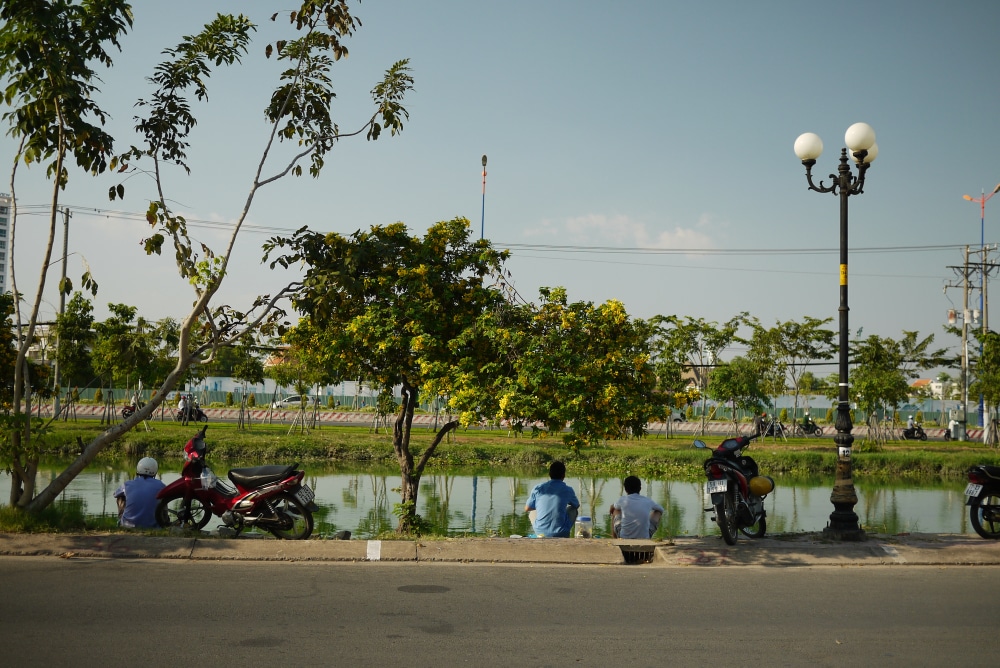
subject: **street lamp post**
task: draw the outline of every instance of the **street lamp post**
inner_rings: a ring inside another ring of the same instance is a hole
[[[1000,190],[1000,184],[998,184],[994,190],[988,195],[982,192],[980,198],[974,198],[968,195],[963,195],[963,199],[981,204],[981,257],[980,312],[983,318],[982,330],[984,334],[988,331],[987,315],[985,298],[987,278],[986,265],[985,224],[985,203],[995,194]],[[979,403],[979,414],[980,426],[986,426],[983,396],[980,392]]]
[[[840,292],[839,319],[839,392],[834,441],[837,446],[836,480],[830,497],[834,508],[823,534],[837,540],[865,540],[866,534],[860,527],[854,508],[858,500],[852,477],[851,448],[854,438],[851,433],[853,426],[850,414],[848,374],[849,351],[848,286],[848,200],[851,195],[862,195],[866,171],[878,153],[874,130],[866,123],[856,123],[847,130],[837,173],[830,175],[831,185],[826,187],[821,180],[818,185],[814,183],[811,171],[823,149],[823,142],[816,134],[806,133],[799,136],[794,143],[794,151],[806,168],[806,176],[809,189],[821,193],[832,193],[840,196],[840,255],[839,278]],[[848,150],[858,166],[857,177],[853,174],[848,163]]]
[[[482,157],[482,164],[483,170],[482,174],[483,178],[482,187],[482,203],[481,226],[481,241],[484,237],[485,203],[486,175],[487,176],[486,168],[487,162],[487,157],[484,153]]]

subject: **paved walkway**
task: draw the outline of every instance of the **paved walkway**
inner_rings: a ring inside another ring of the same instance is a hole
[[[196,560],[339,561],[398,561],[611,565],[639,562],[648,564],[640,567],[671,566],[710,567],[756,566],[775,567],[828,566],[983,565],[1000,565],[1000,541],[988,541],[975,536],[948,534],[871,535],[864,542],[836,542],[825,540],[820,533],[786,534],[756,540],[741,538],[735,546],[728,546],[718,537],[681,537],[668,541],[634,541],[591,539],[550,539],[478,538],[435,540],[325,540],[289,541],[251,537],[228,539],[205,534],[198,536],[156,536],[118,533],[110,534],[0,534],[0,555],[75,558],[159,558]]]

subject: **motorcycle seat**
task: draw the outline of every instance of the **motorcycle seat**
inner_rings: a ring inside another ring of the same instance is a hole
[[[975,467],[981,470],[989,477],[995,480],[1000,481],[1000,466],[986,465],[980,465]]]
[[[235,469],[229,470],[228,477],[234,483],[245,488],[254,488],[283,479],[291,474],[295,469],[296,464],[291,465],[269,465]]]

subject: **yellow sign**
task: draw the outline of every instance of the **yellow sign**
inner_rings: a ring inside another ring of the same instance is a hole
[[[840,264],[840,285],[843,286],[847,285],[847,264]]]

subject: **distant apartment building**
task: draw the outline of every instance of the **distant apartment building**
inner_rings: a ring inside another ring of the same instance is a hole
[[[0,293],[5,293],[9,292],[8,268],[8,244],[10,236],[10,219],[11,213],[12,199],[10,195],[6,193],[0,193]]]

